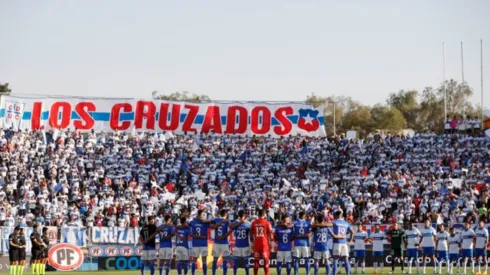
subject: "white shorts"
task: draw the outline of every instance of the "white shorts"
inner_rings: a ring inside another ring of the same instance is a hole
[[[159,251],[159,259],[162,260],[172,260],[173,258],[173,252],[172,248],[160,248]]]
[[[278,251],[277,253],[277,257],[276,257],[278,262],[283,262],[281,263],[287,262],[291,262],[292,260],[292,252],[290,251]]]
[[[310,248],[305,246],[300,246],[302,247],[294,247],[293,250],[293,256],[296,258],[309,258],[310,256]]]
[[[319,260],[326,260],[330,258],[329,252],[327,251],[323,252],[319,252],[315,251],[314,254],[314,259]]]
[[[233,255],[236,257],[240,257],[244,258],[245,257],[249,257],[251,256],[251,252],[250,247],[236,247],[235,246]]]
[[[144,250],[142,251],[141,260],[144,261],[152,261],[156,260],[156,250]]]
[[[206,247],[193,247],[191,251],[192,251],[192,256],[193,258],[206,257],[208,256],[208,248]]]
[[[333,256],[348,257],[349,255],[349,248],[348,244],[342,244],[334,243],[333,246]]]
[[[228,257],[230,256],[230,252],[229,245],[227,244],[215,244],[213,245],[212,256],[217,258],[221,256],[224,257]]]
[[[190,257],[189,256],[189,250],[187,248],[178,246],[180,247],[176,247],[176,261],[189,261]]]

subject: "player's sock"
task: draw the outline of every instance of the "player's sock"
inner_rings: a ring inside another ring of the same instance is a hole
[[[472,270],[473,275],[475,272],[475,263],[474,259],[471,260]]]
[[[238,267],[239,260],[240,259],[236,258],[234,260],[233,270],[233,274],[236,275],[237,275]]]
[[[141,274],[144,275],[145,273],[145,261],[140,261],[140,266]]]
[[[255,258],[254,261],[254,275],[258,275],[259,264],[259,260],[261,259]]]
[[[291,275],[291,271],[292,265],[291,267],[291,262],[287,262],[286,265],[286,270],[287,274],[286,272],[287,275]]]
[[[437,262],[438,264],[437,258],[434,262],[433,260],[433,269],[434,271],[437,270]],[[441,266],[442,268],[442,264],[441,262]]]
[[[392,271],[393,273],[395,269],[395,265],[396,261],[395,258],[393,258],[391,264]]]
[[[466,274],[466,269],[468,261],[468,260],[466,257],[464,260],[463,273]]]
[[[153,275],[154,275],[155,271],[155,261],[151,261],[150,264],[150,274]]]
[[[216,258],[214,258],[212,264],[212,275],[216,275],[217,265],[218,259]]]
[[[191,263],[191,274],[194,275],[195,275],[196,267],[196,263],[197,262],[193,261]]]
[[[264,274],[266,275],[270,275],[270,267],[269,269],[270,262],[268,258],[264,258]]]
[[[159,266],[159,275],[163,275],[164,265],[162,261]]]
[[[447,273],[449,273],[451,269],[449,258],[447,258],[446,261],[447,269]]]
[[[355,273],[359,272],[358,271],[358,268],[359,262],[357,259],[355,262]]]
[[[376,261],[373,263],[374,271],[375,272],[377,272],[378,263]]]
[[[423,273],[427,272],[426,271],[426,266],[427,264],[424,258],[423,269]]]
[[[364,258],[361,264],[362,272],[365,272],[365,260]]]
[[[20,270],[19,275],[23,275],[25,267],[25,265],[21,265],[20,268]]]
[[[487,274],[488,268],[488,260],[485,260],[485,274]]]
[[[408,262],[408,272],[411,273],[412,269],[413,258],[410,258]]]
[[[41,266],[41,274],[43,275],[47,274],[45,273],[46,269],[46,263],[42,263],[40,264]]]
[[[298,258],[294,258],[294,275],[298,275],[299,264],[299,260]]]
[[[281,262],[277,262],[276,271],[277,269],[277,275],[281,275],[281,272],[283,263]]]
[[[384,264],[383,260],[382,262],[381,260],[380,265],[381,272],[383,272]]]
[[[332,269],[333,275],[337,275],[338,261],[338,259],[334,259],[333,262],[333,267]]]
[[[207,270],[208,272],[207,267],[207,263],[205,259],[202,261],[203,275],[207,275]]]
[[[439,271],[437,272],[441,273],[442,271],[442,261],[443,260],[439,261]]]
[[[316,261],[314,264],[314,275],[318,275],[318,271],[319,265]],[[280,275],[279,273],[278,275]]]
[[[247,258],[243,258],[245,273],[245,275],[249,275],[249,269],[250,265],[249,267],[249,262]]]
[[[419,272],[420,268],[420,263],[418,259],[419,258],[415,258],[415,260],[417,272]]]
[[[326,262],[326,275],[330,275],[330,269],[331,269],[330,265],[330,261],[328,259]]]
[[[177,263],[177,269],[178,275],[182,275],[182,264],[179,260]]]
[[[478,266],[478,272],[481,273],[481,269],[482,261],[483,260],[479,259]]]
[[[350,270],[351,272],[350,266],[350,262],[348,258],[348,257],[344,259],[344,263],[346,272],[346,275],[350,275]]]
[[[166,264],[165,267],[165,274],[168,275],[169,275],[171,267],[171,263],[170,262]]]
[[[31,263],[31,268],[32,274],[37,275],[37,263],[33,263],[32,265]]]
[[[189,262],[187,261],[183,261],[182,265],[183,263],[183,267],[184,273],[186,275],[188,275],[189,267]]]
[[[227,259],[223,259],[222,267],[223,269],[223,275],[227,275],[228,267],[228,263]]]
[[[310,275],[310,263],[309,258],[305,258],[305,265],[306,275]]]

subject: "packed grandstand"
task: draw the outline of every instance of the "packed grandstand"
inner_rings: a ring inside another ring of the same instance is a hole
[[[135,134],[120,133],[83,135],[76,131],[52,131],[45,135],[38,131],[14,131],[4,128],[0,133],[1,139],[0,198],[3,202],[0,212],[0,223],[5,226],[31,226],[35,223],[54,226],[102,226],[135,227],[143,224],[147,216],[156,214],[158,224],[167,213],[176,216],[189,211],[191,218],[201,209],[214,218],[221,209],[227,209],[231,219],[236,218],[236,212],[242,209],[250,216],[254,216],[259,208],[266,208],[271,221],[277,220],[282,213],[295,217],[299,211],[306,211],[308,215],[322,212],[329,221],[334,211],[343,209],[350,223],[394,223],[422,222],[428,217],[436,224],[461,223],[469,219],[474,223],[482,218],[488,220],[489,145],[490,139],[483,135],[417,133],[412,136],[375,134],[359,140],[349,139],[341,136],[329,138],[307,138],[299,136],[289,136],[281,138],[207,134],[175,135],[169,132]]]
[[[329,225],[340,212],[353,230],[362,235],[361,244],[350,243],[354,251],[361,246],[384,251],[392,240],[383,235],[395,224],[411,231],[411,224],[424,230],[424,224],[449,225],[460,231],[466,224],[489,223],[487,206],[490,202],[488,191],[490,139],[480,129],[480,119],[445,120],[445,133],[421,132],[407,134],[376,132],[362,138],[351,132],[347,135],[325,136],[321,111],[305,104],[275,105],[199,104],[144,101],[119,102],[102,100],[93,103],[72,99],[66,101],[8,96],[4,98],[5,108],[0,110],[2,125],[0,132],[0,223],[2,231],[1,253],[7,253],[11,244],[7,236],[18,228],[28,228],[23,234],[30,235],[37,228],[46,228],[49,244],[68,243],[75,246],[70,249],[79,255],[79,264],[71,266],[52,253],[50,262],[58,270],[84,269],[83,264],[89,265],[86,270],[111,269],[112,256],[118,256],[115,268],[127,269],[132,256],[141,255],[140,229],[148,225],[149,217],[156,217],[156,226],[161,229],[170,223],[178,225],[184,218],[200,222],[226,216],[229,221],[243,220],[254,221],[265,210],[266,218],[276,229],[286,217],[292,221],[323,220]],[[375,251],[367,264],[382,267],[385,262],[395,262]],[[233,233],[229,243],[233,252],[235,243]],[[83,259],[83,253],[91,257],[88,264]],[[330,251],[335,238],[328,237]],[[274,266],[279,258],[274,256],[270,264]],[[281,249],[276,240],[273,252]],[[25,250],[30,251],[32,243],[28,241]],[[368,233],[357,231],[360,224]],[[210,245],[215,241],[210,229]],[[309,266],[308,258],[303,264]]]

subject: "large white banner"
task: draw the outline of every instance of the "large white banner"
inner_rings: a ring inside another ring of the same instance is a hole
[[[301,134],[302,135],[316,137],[325,136],[323,110],[314,108],[310,105],[302,104],[280,104],[236,102],[226,103],[210,103],[200,104],[154,100],[85,98],[81,97],[48,97],[2,96],[1,101],[0,116],[1,126],[10,128],[19,129],[39,130],[76,128],[82,131],[88,131],[92,129],[108,133],[116,131],[129,132],[152,132],[171,131],[177,134],[199,132],[207,133],[212,132],[217,134],[266,135],[281,136]]]

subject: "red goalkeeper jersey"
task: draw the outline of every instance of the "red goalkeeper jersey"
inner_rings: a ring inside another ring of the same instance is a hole
[[[269,239],[272,233],[272,226],[266,219],[260,218],[256,220],[251,224],[251,232],[253,240],[254,246],[254,250],[256,251],[260,251],[269,250],[270,248],[269,243],[270,239]]]

